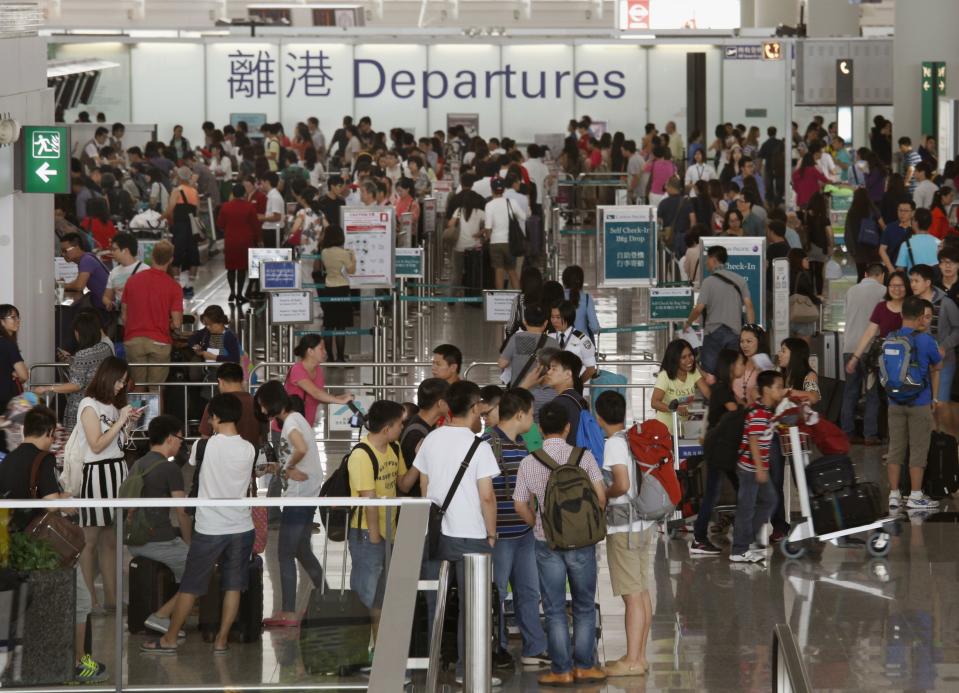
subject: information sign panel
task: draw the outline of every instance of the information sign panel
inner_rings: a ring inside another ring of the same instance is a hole
[[[393,209],[389,207],[375,207],[342,207],[343,228],[345,233],[345,247],[354,251],[356,259],[356,271],[349,276],[350,286],[354,288],[391,288],[394,281],[394,234]]]
[[[484,291],[484,304],[485,320],[488,322],[506,322],[510,320],[512,316],[514,302],[516,297],[520,293],[517,291]]]
[[[292,261],[264,261],[261,266],[261,287],[263,291],[299,290],[301,286],[301,272],[299,263]]]
[[[765,239],[760,237],[700,237],[702,249],[701,254],[704,280],[710,273],[705,260],[709,248],[718,245],[725,247],[728,254],[725,270],[738,274],[746,279],[749,292],[755,311],[756,324],[764,324],[765,280]]]
[[[423,278],[423,248],[415,247],[417,248],[396,248],[395,253],[396,262],[395,265],[395,276],[407,278]]]
[[[248,248],[248,279],[260,280],[261,263],[273,261],[279,262],[286,261],[292,261],[293,257],[293,252],[292,248]]]
[[[651,206],[599,206],[597,218],[597,284],[602,287],[648,287],[655,282],[657,275],[657,258],[656,245],[657,225],[655,208]]]
[[[314,292],[310,290],[300,290],[296,291],[269,292],[269,318],[271,324],[311,324],[313,320],[313,300]]]
[[[27,193],[71,193],[69,129],[62,126],[24,126],[21,132],[21,138],[23,153],[23,191]]]
[[[664,287],[664,288],[650,288],[650,321],[665,321],[669,322],[685,320],[693,309],[693,287]]]

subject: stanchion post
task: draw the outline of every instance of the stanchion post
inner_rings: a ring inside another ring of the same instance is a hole
[[[464,556],[465,564],[465,653],[465,666],[464,689],[465,693],[491,693],[491,554],[468,554]]]

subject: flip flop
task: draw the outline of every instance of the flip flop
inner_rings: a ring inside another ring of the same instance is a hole
[[[162,645],[159,638],[142,642],[139,649],[143,653],[157,655],[177,655],[177,647],[167,647]]]
[[[300,621],[296,619],[267,618],[269,619],[264,619],[263,624],[265,628],[294,628],[300,626]]]
[[[214,647],[213,650],[213,654],[216,656],[222,655],[226,655],[230,652],[230,647],[228,646],[224,648],[220,648]]]

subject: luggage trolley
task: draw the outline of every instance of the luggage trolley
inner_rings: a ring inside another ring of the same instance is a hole
[[[809,462],[809,446],[807,434],[801,433],[798,427],[790,426],[785,434],[779,433],[784,455],[790,461],[798,494],[800,509],[803,520],[791,527],[788,535],[780,544],[780,549],[784,556],[792,559],[801,558],[818,543],[823,544],[827,542],[838,545],[841,538],[856,534],[870,533],[865,543],[865,549],[871,556],[880,557],[887,555],[891,547],[891,535],[899,535],[900,527],[898,518],[891,516],[881,517],[871,523],[817,535],[813,521],[806,476],[806,467]]]

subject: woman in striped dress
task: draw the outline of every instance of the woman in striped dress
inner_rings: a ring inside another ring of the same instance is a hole
[[[85,449],[81,493],[81,499],[113,499],[127,474],[123,451],[127,439],[127,424],[140,416],[126,402],[130,370],[125,360],[108,356],[99,366],[78,407],[78,423],[82,428],[82,442]],[[93,598],[94,607],[116,608],[117,598],[115,579],[116,549],[116,538],[114,526],[114,510],[106,508],[86,508],[80,510],[80,526],[84,529],[85,545],[80,557],[81,570],[88,589]],[[94,587],[94,561],[99,562],[99,571],[103,578],[104,602],[98,601]]]

